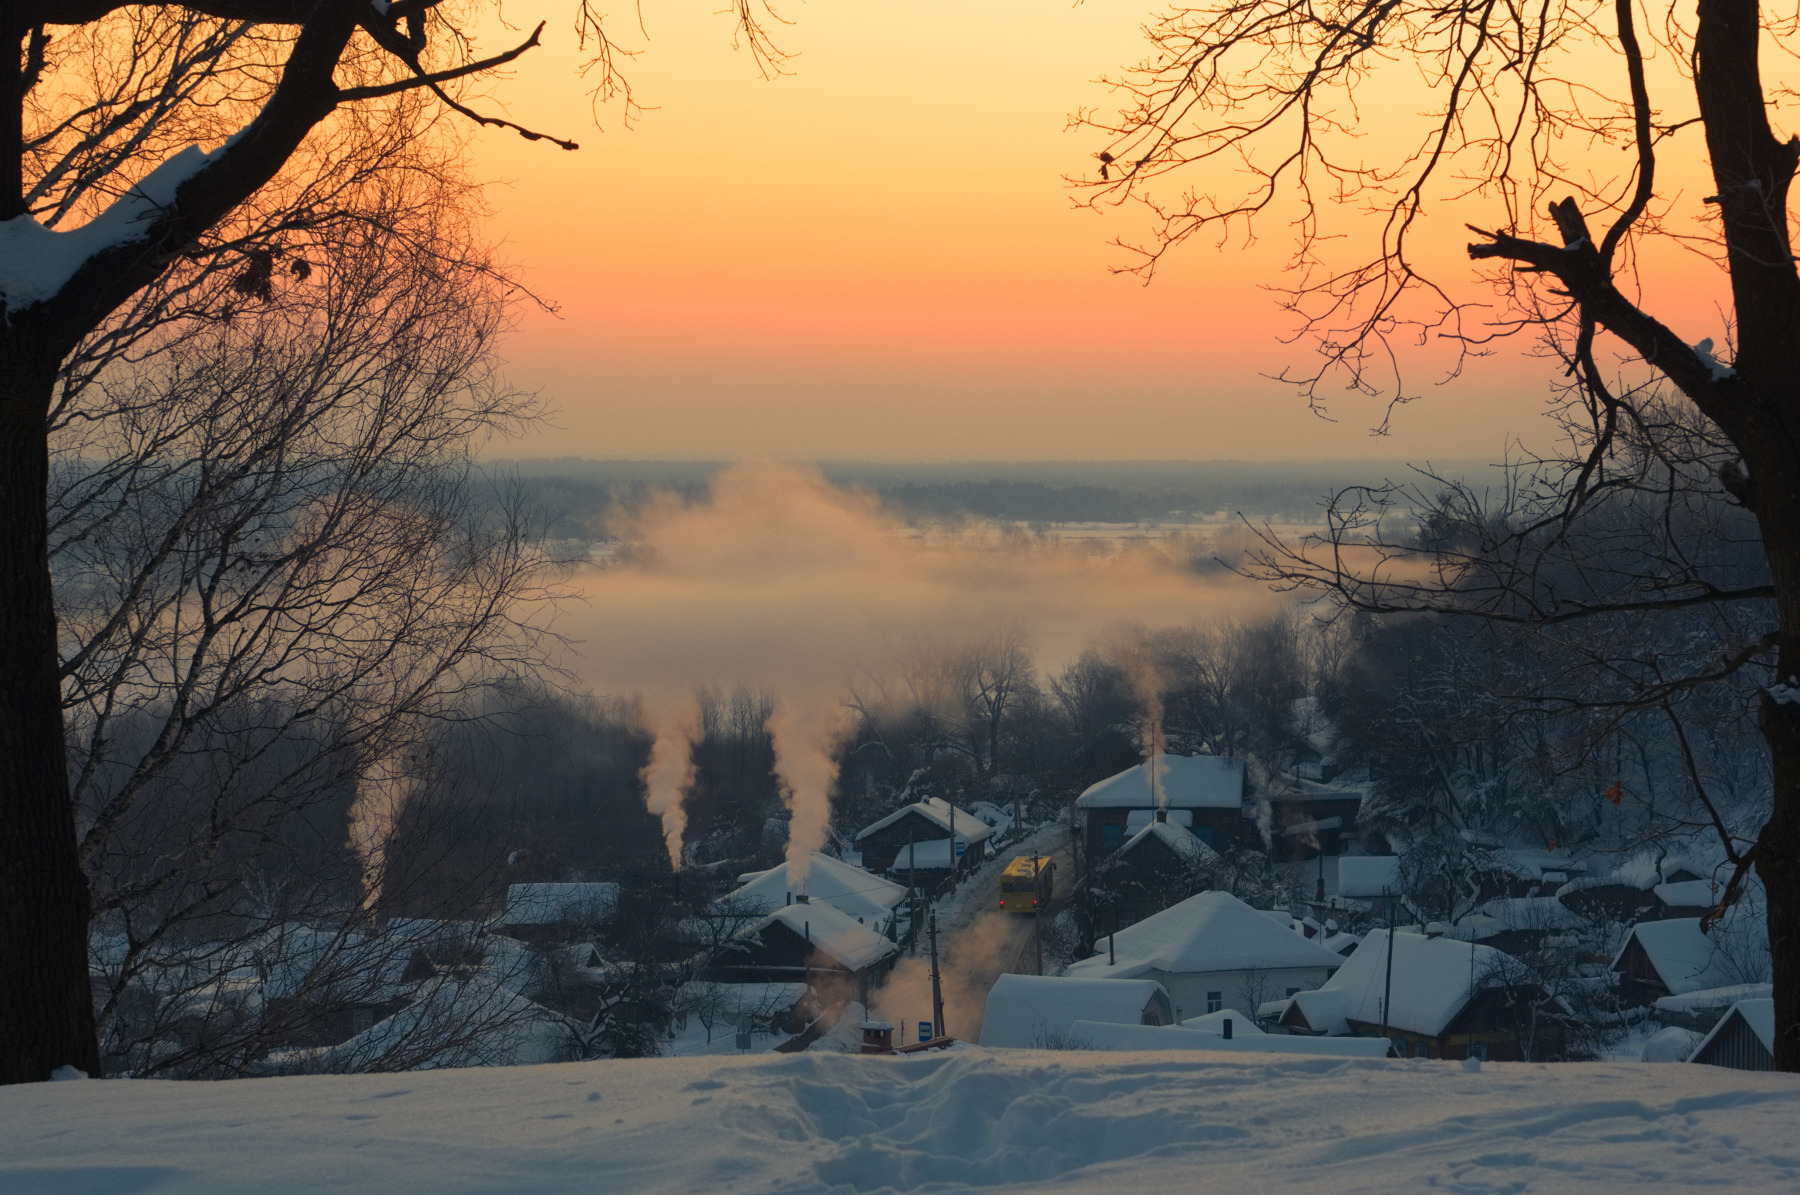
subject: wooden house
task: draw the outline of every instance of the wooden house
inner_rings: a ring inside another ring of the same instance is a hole
[[[1744,974],[1745,953],[1755,951],[1757,943],[1740,939],[1756,930],[1741,916],[1716,924],[1710,933],[1702,931],[1700,918],[1647,921],[1634,925],[1611,966],[1619,992],[1631,1004],[1648,1006],[1667,996],[1677,996],[1761,978]],[[1748,950],[1732,949],[1735,944]]]
[[[1561,1008],[1504,953],[1474,943],[1389,930],[1373,931],[1322,988],[1259,1007],[1259,1018],[1287,1031],[1387,1037],[1402,1057],[1547,1061],[1561,1056],[1565,1040]]]
[[[1739,1001],[1700,1043],[1688,1061],[1742,1070],[1773,1071],[1774,1014],[1772,997]]]
[[[1244,819],[1245,772],[1242,761],[1209,755],[1183,756],[1160,755],[1090,786],[1075,801],[1076,816],[1084,823],[1087,858],[1094,863],[1117,851],[1152,821],[1163,820],[1186,829],[1210,849],[1223,850],[1260,838],[1258,831]]]
[[[766,915],[734,936],[730,949],[722,952],[707,979],[727,983],[802,983],[808,985],[823,1008],[835,1010],[857,999],[866,1004],[869,992],[891,966],[900,947],[829,904],[798,901]]]
[[[855,839],[865,870],[893,874],[896,860],[909,844],[922,848],[926,844],[940,842],[946,844],[938,853],[943,855],[943,872],[964,871],[979,865],[986,857],[989,840],[995,835],[993,828],[970,812],[939,798],[928,799],[907,805],[860,831]],[[916,863],[923,863],[927,852],[919,848]]]
[[[1182,825],[1158,819],[1145,824],[1125,845],[1095,866],[1094,888],[1107,893],[1110,912],[1120,927],[1127,926],[1170,907],[1205,889],[1216,866],[1223,864],[1220,856]],[[1098,910],[1103,922],[1108,919]]]

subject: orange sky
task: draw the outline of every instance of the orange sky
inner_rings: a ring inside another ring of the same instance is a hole
[[[555,426],[494,449],[500,455],[835,458],[1448,458],[1498,455],[1512,436],[1542,442],[1543,367],[1505,355],[1440,388],[1428,359],[1412,375],[1429,400],[1404,408],[1387,438],[1369,436],[1382,404],[1349,396],[1333,400],[1334,423],[1312,416],[1292,390],[1260,376],[1307,359],[1307,349],[1279,342],[1293,325],[1266,290],[1290,247],[1278,223],[1254,247],[1192,245],[1149,287],[1106,271],[1125,257],[1107,241],[1140,230],[1134,214],[1076,211],[1061,175],[1091,168],[1092,135],[1063,131],[1069,111],[1108,100],[1093,80],[1138,57],[1142,0],[1066,3],[827,0],[784,8],[793,75],[764,82],[711,5],[644,1],[647,44],[622,15],[614,32],[645,51],[627,70],[649,112],[629,131],[609,113],[593,128],[570,33],[554,26],[520,72],[491,86],[512,118],[583,142],[574,154],[488,130],[476,138],[478,175],[507,183],[490,191],[508,254],[561,315],[530,314],[506,349],[513,381],[544,392],[557,411]],[[1465,239],[1460,211],[1432,233],[1450,260]],[[1720,333],[1708,303],[1690,303],[1690,340]]]

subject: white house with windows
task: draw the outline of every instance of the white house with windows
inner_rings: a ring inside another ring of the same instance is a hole
[[[1232,1008],[1251,1021],[1260,1003],[1322,986],[1346,959],[1225,892],[1209,890],[1096,941],[1097,955],[1070,965],[1068,976],[1091,979],[1152,979],[1163,985],[1184,1019]]]

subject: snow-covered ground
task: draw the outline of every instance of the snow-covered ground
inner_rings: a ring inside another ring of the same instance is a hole
[[[930,1056],[869,1058],[839,1055],[624,1061],[350,1077],[305,1077],[228,1082],[86,1081],[0,1088],[0,1190],[10,1195],[136,1195],[143,1192],[557,1193],[958,1191],[973,1187],[1078,1193],[1159,1192],[1582,1192],[1792,1191],[1800,1188],[1800,1078],[1687,1065],[1489,1064],[1476,1071],[1442,1062],[968,1050]]]

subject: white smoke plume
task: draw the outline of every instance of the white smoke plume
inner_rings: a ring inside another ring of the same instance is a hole
[[[668,692],[651,689],[641,695],[642,720],[653,738],[653,750],[641,774],[648,810],[660,818],[672,868],[681,869],[682,847],[686,817],[683,799],[694,778],[693,745],[699,736],[700,710],[698,698],[691,690]]]
[[[404,750],[394,749],[376,756],[362,767],[357,779],[355,796],[348,814],[348,839],[361,867],[364,910],[373,912],[379,902],[386,873],[388,849],[401,814],[417,783],[417,775],[408,765]]]
[[[646,711],[659,708],[653,695],[744,683],[774,694],[778,707],[772,723],[782,780],[793,804],[788,863],[801,868],[825,839],[832,752],[849,677],[879,666],[888,646],[900,641],[975,642],[1005,626],[1028,636],[1041,669],[1058,670],[1094,641],[1142,626],[1173,626],[1262,612],[1278,601],[1265,589],[1232,576],[1204,577],[1188,566],[1194,544],[1089,545],[984,530],[921,532],[889,516],[867,494],[833,486],[814,470],[774,464],[740,464],[718,473],[705,501],[688,504],[671,494],[652,502],[615,529],[625,546],[616,559],[570,578],[585,601],[569,610],[561,629],[580,645],[570,666],[599,691],[643,694]],[[659,760],[683,755],[684,743],[657,747]],[[668,831],[669,789],[656,795]]]

